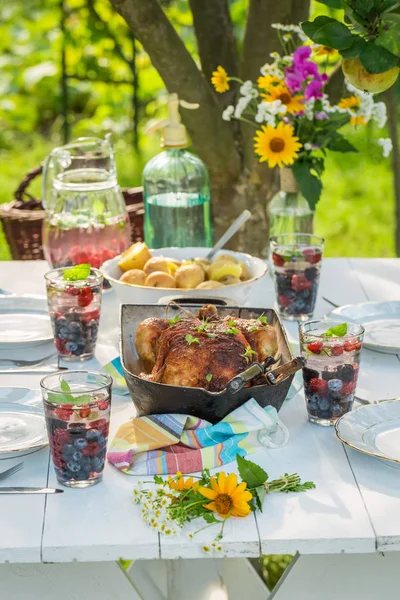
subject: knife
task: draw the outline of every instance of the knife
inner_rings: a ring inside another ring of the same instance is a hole
[[[28,487],[0,487],[0,494],[52,494],[63,493],[64,490],[55,488],[50,488]]]

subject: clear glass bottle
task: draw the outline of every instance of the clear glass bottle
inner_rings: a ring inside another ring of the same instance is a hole
[[[270,238],[277,235],[289,233],[313,233],[314,225],[314,213],[311,209],[306,199],[301,193],[297,182],[290,168],[284,168],[280,170],[280,191],[274,195],[269,205],[269,234]]]
[[[180,122],[178,107],[179,101],[176,93],[169,96],[169,119],[156,124],[153,128],[163,128],[162,147],[166,149],[149,161],[145,167],[143,174],[143,193],[145,210],[144,225],[145,242],[151,248],[157,248],[173,246],[182,247],[204,246],[209,248],[212,244],[211,210],[209,174],[203,161],[186,150],[187,144],[186,129]]]

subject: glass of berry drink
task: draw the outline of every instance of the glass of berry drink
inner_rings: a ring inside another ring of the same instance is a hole
[[[103,279],[103,275],[99,270],[87,267],[87,276],[81,279],[69,280],[65,278],[73,268],[61,268],[53,270],[45,274],[49,311],[53,330],[55,346],[60,357],[68,361],[83,361],[93,357],[96,343],[99,325]]]
[[[302,356],[306,358],[306,364],[303,370],[303,375],[306,405],[309,420],[320,425],[332,425],[340,417],[352,409],[353,402],[359,370],[360,358],[364,332],[363,326],[358,324],[340,324],[327,320],[305,322],[299,325],[300,344]]]
[[[63,486],[81,488],[92,486],[101,480],[105,462],[110,416],[112,379],[109,375],[82,371],[57,372],[43,378],[40,383],[42,391],[50,448],[57,479]]]
[[[324,242],[323,238],[309,234],[283,234],[271,238],[270,245],[270,253],[276,293],[277,305],[279,313],[284,319],[306,321],[312,317],[315,306],[318,289]]]

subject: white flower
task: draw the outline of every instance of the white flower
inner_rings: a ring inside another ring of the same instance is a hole
[[[207,545],[203,545],[202,548],[203,552],[208,554],[211,553],[211,547]]]
[[[372,108],[372,118],[377,124],[380,129],[384,127],[386,123],[387,119],[387,113],[386,104],[382,102],[375,102]]]
[[[187,535],[188,538],[192,540],[194,539],[194,534],[193,532],[189,532]]]
[[[304,144],[304,148],[307,152],[308,151],[312,150],[312,144],[307,142]]]
[[[214,540],[211,544],[212,549],[216,552],[221,553],[223,550],[221,543],[218,541]]]
[[[389,138],[379,138],[378,141],[378,145],[382,146],[382,151],[383,157],[387,158],[390,154],[393,148],[392,140]]]
[[[235,118],[240,119],[243,113],[252,99],[250,96],[242,96],[241,99],[240,97],[236,106],[234,114]]]
[[[222,114],[222,119],[226,121],[230,121],[235,111],[235,107],[232,105],[230,105],[226,107]]]
[[[276,100],[271,102],[263,102],[258,104],[257,111],[255,118],[256,122],[261,123],[266,122],[274,127],[276,123],[275,119],[276,115],[283,115],[287,112],[287,108],[280,100]]]
[[[240,93],[244,96],[249,96],[253,98],[259,97],[258,96],[258,90],[254,88],[253,83],[249,80],[248,80],[244,82],[240,88]]]
[[[292,36],[290,35],[292,34],[288,33],[283,35],[283,40],[286,42],[290,41]]]
[[[314,114],[315,98],[311,97],[310,99],[304,102],[304,113],[307,119],[309,120],[313,120],[314,116]]]

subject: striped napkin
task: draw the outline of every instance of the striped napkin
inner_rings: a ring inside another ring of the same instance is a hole
[[[178,414],[153,415],[135,418],[124,424],[119,428],[108,452],[108,461],[125,473],[132,475],[174,474],[178,471],[185,473],[199,472],[204,468],[212,469],[234,461],[237,454],[244,457],[262,447],[279,448],[288,442],[289,432],[278,416],[276,409],[269,406],[262,409],[255,399],[251,399],[214,425],[197,417]]]

